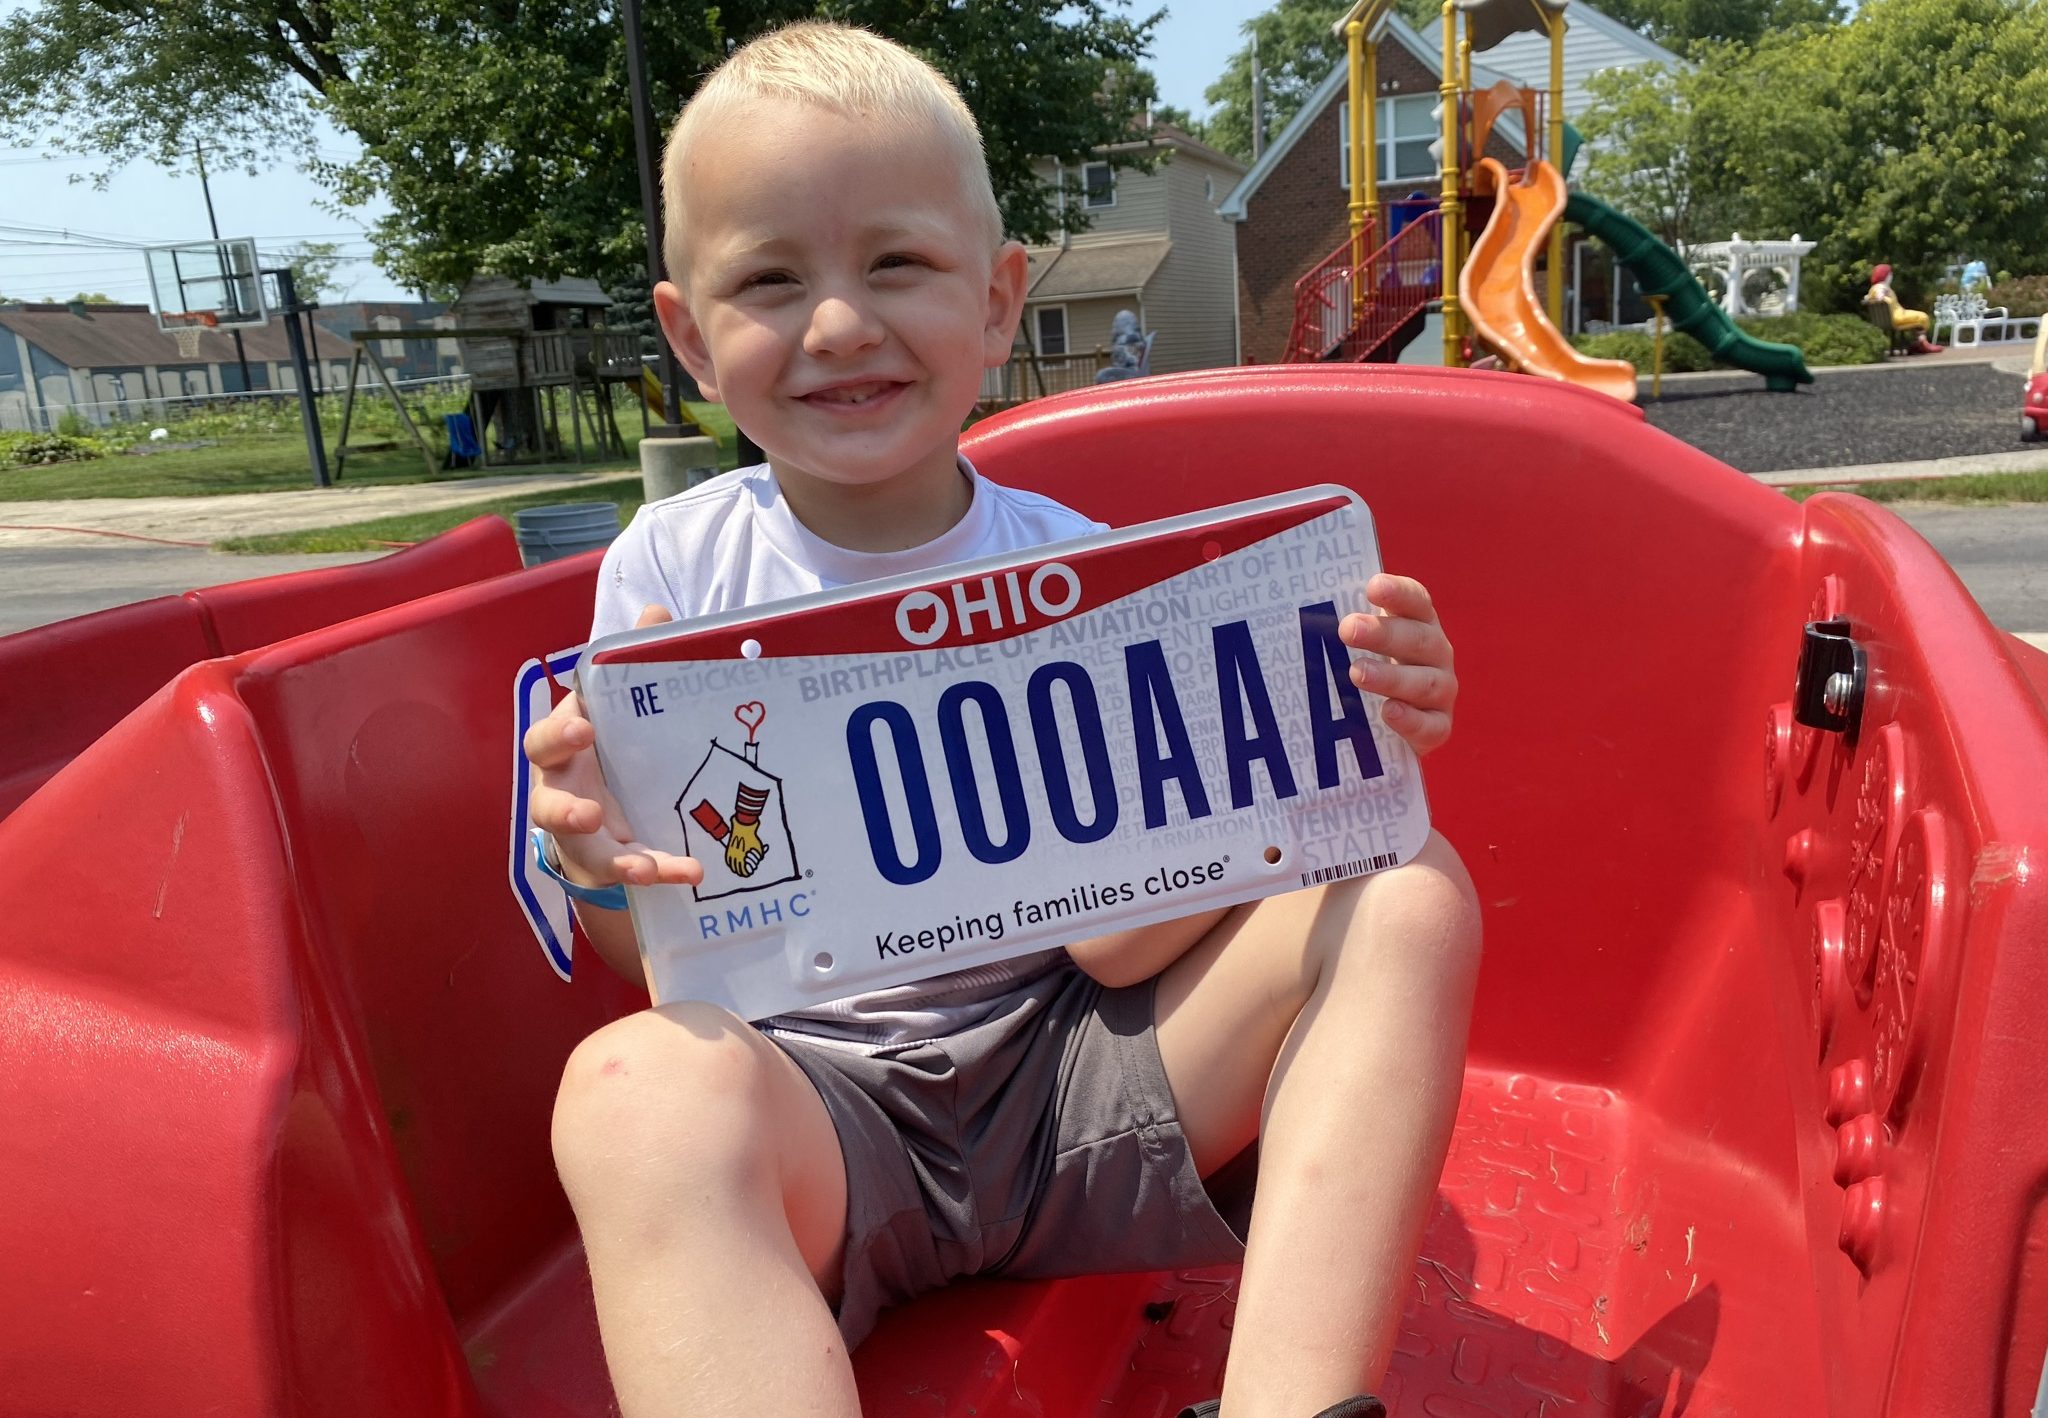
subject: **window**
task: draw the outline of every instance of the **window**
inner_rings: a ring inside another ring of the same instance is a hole
[[[1083,168],[1084,207],[1088,209],[1108,208],[1115,205],[1115,182],[1113,169],[1108,162],[1089,162]]]
[[[1042,357],[1063,356],[1067,353],[1067,333],[1066,310],[1065,306],[1043,306],[1036,309],[1033,326],[1037,351]]]
[[[1436,119],[1432,117],[1436,96],[1425,94],[1379,100],[1377,115],[1378,150],[1376,164],[1378,182],[1410,181],[1436,175],[1438,168],[1428,148],[1440,135]],[[1349,102],[1339,104],[1339,185],[1348,190],[1351,180],[1349,165]]]

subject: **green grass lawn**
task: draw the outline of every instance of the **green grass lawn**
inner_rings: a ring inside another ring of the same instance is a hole
[[[294,431],[237,434],[209,447],[144,455],[118,453],[95,459],[47,465],[0,468],[0,501],[70,498],[124,498],[154,496],[200,496],[302,489],[314,487],[303,436]],[[395,450],[349,456],[340,482],[345,485],[403,484],[544,471],[598,470],[637,471],[638,419],[624,417],[619,421],[629,452],[628,459],[582,464],[563,462],[445,471],[439,479],[431,478],[416,447],[401,434]],[[736,441],[733,423],[722,406],[692,402],[688,407],[720,442],[723,464],[730,468]],[[333,430],[329,430],[328,457],[333,468]]]
[[[1847,490],[1874,502],[1923,501],[1967,504],[2048,503],[2048,470],[2016,473],[1963,475],[1946,478],[1803,486],[1783,489],[1797,502],[1825,490]]]

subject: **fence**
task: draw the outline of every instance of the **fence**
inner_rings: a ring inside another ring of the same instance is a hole
[[[1006,407],[1050,394],[1070,391],[1092,385],[1098,371],[1109,366],[1110,360],[1107,350],[1099,348],[1092,353],[1063,356],[1043,356],[1026,352],[1017,353],[1004,365],[984,372],[979,403],[985,409]]]
[[[196,394],[164,397],[135,397],[33,408],[19,391],[0,391],[0,432],[66,431],[95,432],[130,423],[168,428],[175,438],[179,425],[201,418],[217,423],[220,415],[250,425],[276,424],[278,432],[299,430],[298,395],[294,390],[258,390],[245,392]],[[458,410],[468,403],[469,378],[462,375],[396,381],[403,396],[451,403]],[[315,400],[325,426],[338,427],[341,401],[347,390],[346,382],[335,380],[315,389]],[[367,409],[389,411],[388,399],[375,377],[359,376],[355,383],[359,421]]]

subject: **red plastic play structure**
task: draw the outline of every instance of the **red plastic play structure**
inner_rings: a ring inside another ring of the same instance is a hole
[[[486,516],[461,525],[425,543],[369,562],[238,582],[147,600],[0,638],[0,679],[25,691],[11,699],[5,741],[0,743],[0,818],[181,670],[202,660],[235,654],[456,585],[519,569],[521,562],[515,535],[503,519]]]
[[[1464,852],[1487,910],[1487,953],[1461,1117],[1387,1387],[1396,1414],[1444,1418],[2025,1414],[2048,1346],[2048,1105],[2037,1079],[2047,1040],[2048,659],[1990,627],[1945,564],[1892,514],[1848,496],[1794,503],[1657,432],[1615,400],[1504,374],[1353,366],[1224,371],[1125,383],[1031,404],[976,428],[968,450],[984,470],[1120,524],[1328,480],[1357,487],[1373,507],[1387,563],[1426,579],[1458,644],[1464,693],[1454,743],[1427,763],[1433,817]],[[513,676],[520,662],[578,642],[589,618],[594,556],[454,588],[183,670],[0,823],[0,1067],[7,1125],[0,1135],[0,1413],[595,1416],[611,1411],[579,1247],[547,1153],[552,1092],[574,1041],[635,999],[588,959],[566,987],[542,964],[505,883]],[[1160,1415],[1215,1391],[1233,1306],[1229,1272],[961,1285],[895,1313],[856,1358],[870,1415]],[[1790,702],[1804,623],[1841,616],[1868,657],[1869,689],[1856,739],[1793,723]]]

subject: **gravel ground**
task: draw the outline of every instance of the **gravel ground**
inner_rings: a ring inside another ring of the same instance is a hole
[[[1796,468],[1828,467],[2016,451],[2026,447],[2017,439],[2024,380],[1984,362],[1943,367],[1931,364],[1860,371],[1818,372],[1816,383],[1791,394],[1768,393],[1759,376],[1666,386],[1663,400],[1644,405],[1649,422],[1744,472],[1757,473]]]

